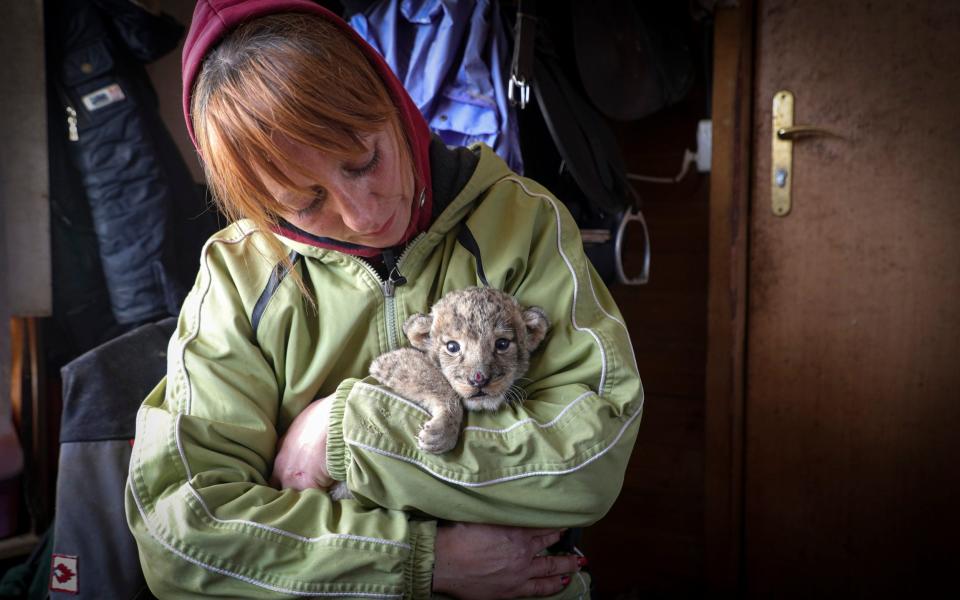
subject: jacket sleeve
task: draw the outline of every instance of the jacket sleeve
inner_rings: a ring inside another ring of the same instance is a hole
[[[260,598],[339,595],[373,598],[429,598],[436,522],[413,519],[402,511],[363,507],[355,501],[332,502],[321,490],[279,491],[266,485],[276,445],[281,386],[273,367],[255,342],[248,310],[231,278],[223,276],[231,247],[244,242],[240,236],[214,238],[205,248],[197,283],[186,301],[169,347],[167,376],[140,408],[126,491],[126,517],[138,545],[141,563],[149,586],[157,597],[199,597]]]
[[[578,229],[566,209],[538,184],[519,177],[507,177],[493,186],[481,204],[464,223],[475,237],[489,284],[512,292],[523,305],[541,306],[553,323],[545,343],[533,355],[525,384],[526,398],[520,405],[493,413],[467,413],[461,439],[452,451],[438,455],[420,452],[414,436],[426,418],[423,410],[369,379],[344,381],[337,391],[328,443],[328,462],[332,476],[346,480],[356,497],[371,505],[421,512],[442,519],[528,526],[584,526],[604,516],[619,494],[640,421],[643,395],[630,339],[621,316],[610,295],[584,255]],[[463,261],[473,265],[473,256],[451,257],[451,266]],[[457,245],[454,253],[468,251]]]

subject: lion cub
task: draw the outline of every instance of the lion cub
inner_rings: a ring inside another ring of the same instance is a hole
[[[432,414],[419,433],[418,440],[420,449],[433,453],[442,453],[454,447],[458,439],[464,406],[469,410],[497,410],[508,400],[511,386],[524,375],[529,365],[529,355],[542,343],[550,324],[542,309],[536,307],[522,308],[512,296],[496,289],[473,287],[447,293],[433,306],[429,315],[414,314],[403,324],[403,330],[413,347],[395,350],[382,355],[372,362],[369,373],[405,397],[425,407]]]

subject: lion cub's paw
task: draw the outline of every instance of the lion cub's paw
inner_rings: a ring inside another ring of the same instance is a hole
[[[443,453],[451,449],[456,445],[459,435],[459,423],[453,419],[431,418],[422,427],[418,436],[418,445],[423,451],[436,454]]]

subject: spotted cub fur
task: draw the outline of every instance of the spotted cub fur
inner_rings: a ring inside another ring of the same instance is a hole
[[[371,363],[370,374],[408,399],[418,403],[430,412],[431,417],[423,426],[418,436],[419,447],[428,453],[443,453],[454,447],[458,439],[464,406],[468,411],[497,410],[512,397],[511,386],[528,370],[530,353],[538,347],[547,333],[549,322],[543,311],[536,307],[522,308],[512,296],[496,289],[474,287],[447,293],[433,306],[429,315],[415,314],[406,320],[403,329],[412,346],[381,355]]]

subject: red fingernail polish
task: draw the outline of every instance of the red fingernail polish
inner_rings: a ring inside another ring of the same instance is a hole
[[[580,556],[577,558],[577,562],[579,567],[583,567],[587,565],[588,563],[588,559],[584,556]]]
[[[566,576],[562,576],[561,581],[562,585],[565,586],[569,584],[571,580],[571,578],[570,577],[565,575]]]

